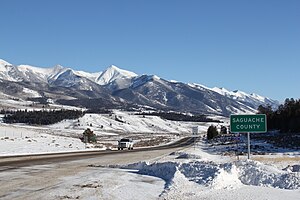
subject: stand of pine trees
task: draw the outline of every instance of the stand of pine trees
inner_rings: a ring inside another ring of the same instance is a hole
[[[142,115],[147,116],[145,115],[152,116],[158,116],[164,119],[176,121],[180,121],[197,122],[214,122],[221,123],[221,121],[220,120],[216,120],[212,119],[209,118],[204,115],[187,115],[182,113],[168,112],[155,112],[145,113],[143,112],[136,115]]]
[[[267,116],[267,121],[268,131],[273,130],[280,130],[280,132],[285,133],[295,133],[299,134],[300,132],[300,99],[295,101],[292,97],[291,99],[286,99],[283,105],[280,105],[276,111],[272,110],[271,106],[259,106],[258,111],[261,114],[266,114]]]
[[[62,121],[66,119],[76,119],[83,116],[84,113],[82,111],[72,110],[62,110],[42,111],[35,111],[20,110],[16,111],[10,111],[9,114],[6,113],[3,119],[5,123],[22,123],[38,125],[47,125],[56,123]]]

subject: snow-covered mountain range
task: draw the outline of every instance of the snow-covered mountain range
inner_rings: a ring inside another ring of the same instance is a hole
[[[112,65],[102,72],[90,73],[82,71],[78,71],[58,65],[51,68],[44,68],[25,65],[16,66],[0,59],[0,90],[2,93],[1,97],[11,96],[23,99],[30,98],[44,98],[61,103],[87,107],[92,106],[99,107],[108,107],[112,106],[125,107],[151,107],[155,109],[169,110],[207,114],[217,114],[228,115],[232,113],[251,113],[255,112],[259,105],[264,105],[269,104],[275,107],[279,104],[277,101],[255,94],[250,94],[240,91],[229,91],[224,88],[209,88],[199,84],[189,84],[173,81],[169,81],[154,75],[138,75],[132,72],[124,70]]]

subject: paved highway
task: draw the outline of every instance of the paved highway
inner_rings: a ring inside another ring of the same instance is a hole
[[[150,160],[154,161],[164,156],[193,144],[197,138],[187,137],[168,145],[137,149],[130,151],[96,151],[88,152],[70,153],[50,154],[26,156],[2,157],[0,159],[0,199],[3,200],[18,199],[22,200],[27,199],[48,199],[45,195],[55,192],[55,188],[64,188],[64,181],[65,177],[72,177],[84,173],[90,173],[92,169],[91,169],[90,165],[101,166],[116,165],[120,165]],[[97,170],[99,176],[101,177],[101,170]],[[115,176],[109,179],[114,180]],[[106,172],[103,172],[105,177]],[[102,187],[109,187],[105,185]]]
[[[132,150],[127,150],[119,151],[115,150],[97,151],[84,151],[78,152],[56,153],[44,154],[32,155],[10,156],[0,156],[0,166],[11,166],[18,167],[34,165],[41,164],[47,164],[57,162],[62,162],[90,158],[113,154],[123,154],[137,152],[144,152],[158,150],[178,148],[188,146],[193,144],[197,138],[195,137],[185,137],[173,143],[165,145],[152,147],[140,148]]]

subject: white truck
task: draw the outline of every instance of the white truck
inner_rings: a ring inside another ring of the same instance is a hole
[[[127,148],[129,150],[133,150],[133,140],[131,139],[124,138],[118,141],[118,150],[122,150]]]

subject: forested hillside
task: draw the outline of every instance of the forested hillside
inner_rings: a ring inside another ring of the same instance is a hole
[[[268,115],[267,116],[267,120],[268,130],[280,130],[280,132],[287,133],[300,133],[300,99],[296,100],[295,101],[292,97],[291,99],[286,99],[284,103],[285,104],[280,105],[277,110],[273,111],[271,107],[272,106],[259,106],[258,111],[259,109],[259,113]]]
[[[76,119],[80,117],[84,114],[82,111],[68,110],[63,110],[43,111],[30,111],[24,110],[26,111],[17,110],[19,111],[12,111],[9,113],[6,112],[4,117],[3,119],[5,123],[24,123],[28,124],[45,125],[53,124],[61,121],[65,119]]]

